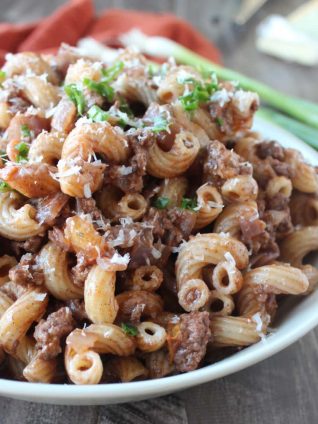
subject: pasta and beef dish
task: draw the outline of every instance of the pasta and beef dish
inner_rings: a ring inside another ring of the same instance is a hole
[[[9,55],[1,71],[0,111],[0,356],[2,376],[32,382],[90,384],[120,382],[161,377],[190,371],[265,339],[279,303],[285,295],[307,295],[318,283],[318,270],[303,260],[308,253],[318,248],[318,182],[316,169],[306,163],[298,151],[284,148],[274,140],[266,140],[250,129],[259,103],[257,94],[242,90],[235,82],[219,82],[214,75],[203,75],[188,66],[178,66],[171,60],[161,66],[153,66],[135,50],[120,50],[117,59],[108,64],[79,55],[75,49],[63,45],[56,56],[25,53]]]

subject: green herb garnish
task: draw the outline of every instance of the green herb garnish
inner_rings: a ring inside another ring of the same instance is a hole
[[[120,98],[119,102],[120,104],[119,109],[121,110],[119,111],[126,113],[128,117],[133,118],[134,116],[133,112],[125,98],[121,97]]]
[[[29,149],[29,145],[26,143],[25,142],[21,142],[15,146],[15,148],[18,152],[18,154],[16,160],[18,162],[23,162],[27,161]]]
[[[153,64],[149,64],[147,67],[147,73],[150,78],[151,78],[155,75],[156,71],[155,68]]]
[[[2,82],[5,80],[6,76],[6,72],[2,70],[0,70],[0,87],[2,87]]]
[[[161,115],[160,115],[156,117],[155,118],[153,124],[154,125],[149,128],[155,133],[157,133],[163,131],[168,131],[169,129],[169,125],[167,120]]]
[[[136,336],[138,333],[138,329],[134,325],[127,323],[122,323],[121,326],[122,330],[128,335],[132,336]]]
[[[102,73],[103,77],[100,81],[95,81],[88,78],[84,78],[83,83],[90,90],[96,92],[102,96],[107,98],[108,102],[113,102],[115,95],[115,90],[109,85],[119,74],[122,70],[124,66],[123,62],[116,62],[114,65],[108,68],[102,69]]]
[[[27,139],[31,138],[31,131],[29,127],[27,126],[29,125],[24,124],[22,125],[21,126],[20,132],[21,131],[22,138]]]
[[[109,120],[110,114],[101,109],[99,106],[95,105],[88,110],[88,117],[94,122],[101,122]]]
[[[183,198],[181,202],[181,209],[186,209],[194,211],[197,206],[197,200],[194,198]]]
[[[2,150],[0,150],[0,159],[2,159],[4,161],[8,161],[8,157],[6,151]]]
[[[103,80],[107,80],[105,81],[110,82],[114,80],[120,74],[124,67],[124,63],[120,61],[121,62],[117,62],[113,65],[107,68],[102,69],[103,79]]]
[[[200,106],[210,100],[211,96],[218,88],[218,82],[215,75],[213,73],[209,82],[202,83],[191,76],[177,79],[180,84],[192,84],[192,90],[179,97],[179,99],[184,109],[189,112],[196,110]]]
[[[111,102],[114,100],[114,96],[115,94],[114,89],[110,86],[108,81],[100,80],[102,81],[97,82],[92,80],[88,78],[84,78],[83,83],[85,86],[89,88],[89,90],[96,92],[102,96],[107,98],[108,101]]]
[[[0,184],[0,191],[1,193],[5,193],[11,190],[12,190],[10,186],[7,182],[3,181],[1,181]]]
[[[159,197],[153,202],[153,206],[158,209],[164,209],[169,205],[170,201],[170,199],[166,197]]]
[[[83,115],[85,108],[86,104],[83,92],[78,88],[76,84],[70,84],[65,86],[64,85],[64,90],[67,95],[77,108],[78,113],[79,115]]]

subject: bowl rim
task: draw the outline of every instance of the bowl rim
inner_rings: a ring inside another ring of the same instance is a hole
[[[215,363],[187,373],[165,377],[158,379],[133,382],[79,386],[70,384],[50,384],[23,382],[14,380],[0,379],[0,394],[4,396],[28,399],[34,401],[44,401],[65,403],[75,401],[86,403],[90,400],[110,403],[152,397],[178,391],[214,380],[242,370],[259,362],[277,353],[292,344],[318,325],[318,307],[317,312],[305,320],[299,320],[293,329],[292,334],[289,330],[276,338],[270,335],[265,340],[258,343]],[[255,123],[256,130],[267,128],[269,132],[273,131],[276,137],[287,139],[282,145],[296,147],[302,152],[308,161],[318,163],[318,152],[285,130],[256,116]],[[262,348],[255,351],[253,347],[262,343]],[[271,337],[270,343],[266,342]]]

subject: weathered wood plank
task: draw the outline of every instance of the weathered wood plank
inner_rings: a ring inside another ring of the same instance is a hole
[[[90,407],[84,406],[80,407],[74,406],[60,406],[34,403],[2,398],[0,398],[0,407],[1,411],[0,420],[1,424],[11,424],[15,423],[32,424],[68,424],[77,423],[94,424],[98,422],[99,407]]]
[[[147,401],[138,402],[119,405],[100,407],[98,418],[98,424],[168,424],[188,424],[185,407],[183,401],[175,396],[167,396],[159,399],[151,399]]]

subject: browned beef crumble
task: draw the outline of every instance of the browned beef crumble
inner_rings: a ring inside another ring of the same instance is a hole
[[[252,165],[248,162],[243,161],[241,157],[231,150],[226,149],[224,145],[215,139],[207,148],[207,155],[203,165],[204,175],[204,182],[211,182],[214,186],[219,187],[228,179],[240,175],[251,175],[253,170]]]
[[[274,141],[264,141],[262,142],[257,144],[256,147],[256,153],[260,159],[265,159],[269,157],[271,157],[280,161],[283,161],[285,158],[284,150],[283,147],[276,142]]]
[[[45,321],[43,318],[35,328],[34,337],[36,340],[36,346],[40,352],[40,357],[46,360],[52,359],[62,352],[61,343],[64,338],[75,328],[75,323],[70,308],[66,307],[62,307],[57,311],[50,314]]]
[[[91,267],[90,266],[85,257],[84,254],[80,253],[76,255],[77,259],[77,263],[76,264],[71,270],[72,275],[74,284],[80,287],[83,287],[86,279]]]
[[[11,241],[10,244],[10,250],[12,250],[15,256],[21,256],[24,252],[31,253],[37,253],[40,249],[42,245],[43,241],[43,237],[39,236],[34,236],[27,239],[29,240],[23,241]]]
[[[182,240],[187,240],[189,237],[194,227],[196,220],[196,214],[189,210],[174,208],[166,210],[159,210],[155,208],[150,208],[148,215],[144,217],[144,221],[148,223],[153,229],[153,236],[161,239],[162,243],[168,246],[178,246]]]
[[[14,282],[18,284],[25,285],[29,284],[42,285],[44,282],[44,274],[41,266],[37,263],[36,256],[30,253],[27,253],[21,257],[20,261],[17,265],[10,269],[9,274],[9,278]]]
[[[144,184],[143,178],[146,174],[146,167],[148,155],[147,150],[143,147],[137,144],[134,147],[134,153],[127,164],[125,166],[128,170],[129,173],[126,174],[122,172],[123,167],[121,166],[112,164],[105,170],[104,179],[105,184],[111,184],[115,186],[121,190],[125,193],[132,193],[141,192],[143,188]]]
[[[96,202],[95,199],[91,198],[88,199],[84,198],[76,198],[76,210],[80,215],[80,213],[89,214],[95,226],[100,227],[100,225],[105,225],[110,221],[105,218],[100,209],[96,206]]]
[[[181,372],[187,372],[196,369],[201,361],[205,356],[207,344],[211,337],[209,314],[208,312],[192,312],[187,314],[182,314],[180,318],[180,340],[173,359],[176,369]]]

